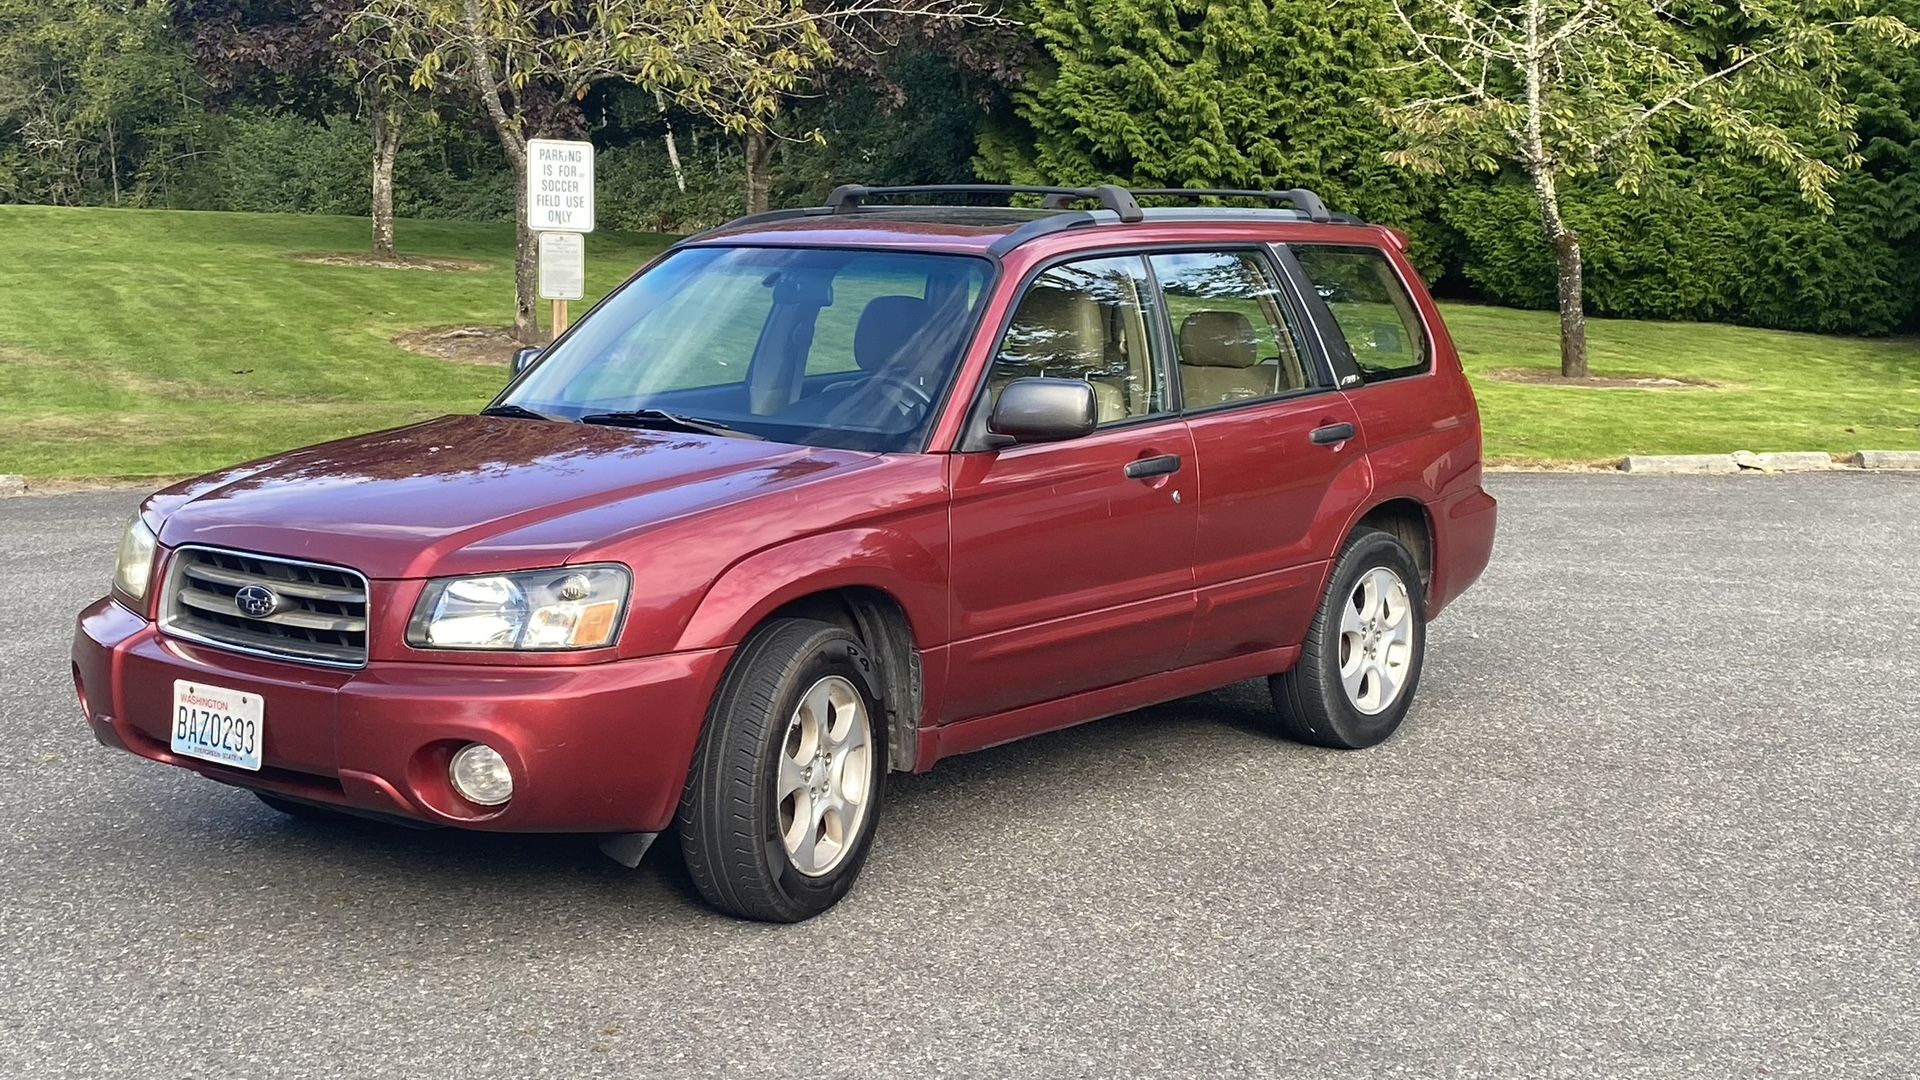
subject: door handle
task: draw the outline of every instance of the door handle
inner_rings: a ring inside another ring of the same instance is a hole
[[[1124,473],[1128,478],[1141,479],[1177,473],[1181,467],[1181,459],[1175,455],[1161,455],[1140,459],[1130,462],[1124,467]]]
[[[1352,439],[1357,431],[1352,423],[1342,422],[1322,426],[1312,430],[1310,437],[1313,443],[1321,445],[1334,444]]]

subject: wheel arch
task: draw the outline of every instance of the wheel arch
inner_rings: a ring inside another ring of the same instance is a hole
[[[1398,496],[1374,503],[1358,516],[1346,532],[1346,539],[1362,528],[1376,528],[1391,534],[1409,550],[1420,573],[1423,592],[1431,599],[1434,581],[1435,533],[1431,514],[1426,504],[1412,497]]]
[[[920,722],[924,709],[924,677],[914,626],[905,608],[894,595],[877,586],[851,585],[826,589],[794,598],[769,613],[764,621],[782,618],[805,618],[840,626],[856,637],[872,657],[880,675],[882,706],[886,711],[888,762],[890,771],[912,771],[917,758]]]
[[[887,720],[889,767],[910,771],[917,757],[919,725],[926,705],[921,653],[945,626],[947,590],[943,566],[927,550],[896,531],[865,529],[817,535],[762,551],[735,564],[706,593],[683,632],[675,649],[688,650],[739,644],[772,618],[805,617],[844,627],[865,645],[878,667]]]

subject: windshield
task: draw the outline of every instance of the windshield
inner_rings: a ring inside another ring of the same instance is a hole
[[[992,266],[978,257],[838,249],[702,246],[678,250],[605,301],[509,392],[502,402],[554,418],[647,426],[689,421],[702,427],[789,443],[884,452],[917,450],[957,366]]]

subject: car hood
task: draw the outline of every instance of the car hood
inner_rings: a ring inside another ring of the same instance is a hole
[[[159,522],[164,545],[203,544],[349,566],[377,579],[532,569],[586,557],[634,532],[711,507],[777,493],[872,464],[878,455],[749,440],[522,419],[469,416],[452,417],[302,449],[201,477],[157,494],[146,504],[149,522]]]

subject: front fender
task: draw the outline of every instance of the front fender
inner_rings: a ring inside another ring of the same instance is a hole
[[[949,621],[946,561],[919,541],[901,531],[881,528],[859,528],[814,535],[762,550],[730,566],[706,593],[674,648],[677,652],[738,644],[776,609],[805,596],[841,588],[860,587],[881,589],[899,602],[912,626],[918,648],[944,643]]]

